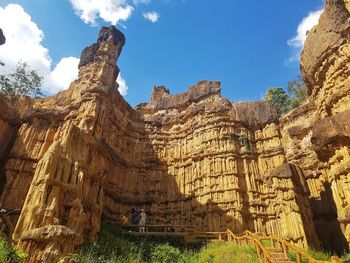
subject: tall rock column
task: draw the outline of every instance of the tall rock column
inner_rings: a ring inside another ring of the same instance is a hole
[[[29,254],[28,262],[55,262],[59,256],[72,252],[85,241],[95,241],[99,229],[103,206],[105,179],[111,158],[101,145],[101,140],[95,136],[102,101],[101,97],[106,97],[111,94],[116,96],[116,81],[118,70],[115,64],[125,42],[123,34],[112,27],[101,29],[97,42],[83,51],[80,63],[79,78],[73,82],[68,90],[55,96],[34,103],[33,108],[39,113],[36,119],[51,118],[57,118],[57,111],[60,111],[62,115],[55,125],[45,129],[53,132],[46,147],[37,163],[32,181],[13,235],[13,240]],[[31,123],[23,124],[31,129],[36,120]]]
[[[312,29],[308,34],[301,57],[301,69],[304,80],[307,86],[310,97],[308,102],[281,119],[283,139],[288,161],[299,165],[303,170],[309,188],[311,204],[314,212],[314,220],[318,236],[325,250],[335,250],[341,252],[349,248],[350,236],[349,191],[347,186],[350,182],[349,178],[350,128],[349,122],[350,114],[350,11],[349,0],[325,0],[325,9],[319,20],[319,24]]]

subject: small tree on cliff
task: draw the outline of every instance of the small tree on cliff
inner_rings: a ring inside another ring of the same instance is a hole
[[[43,79],[36,70],[31,70],[29,66],[26,62],[19,61],[16,66],[12,73],[5,75],[0,74],[0,92],[5,96],[11,99],[14,99],[21,95],[34,96],[34,97],[43,96],[41,89]]]
[[[288,92],[290,97],[289,104],[290,109],[293,109],[299,106],[305,102],[307,100],[308,96],[306,86],[300,76],[296,79],[292,80],[288,82]]]
[[[298,107],[306,101],[308,97],[306,86],[300,76],[296,79],[292,80],[288,82],[288,93],[283,89],[279,87],[272,88],[268,88],[265,95],[264,99],[271,102],[274,106],[279,117],[291,110]]]
[[[269,101],[270,101],[275,108],[278,116],[280,117],[281,116],[286,113],[289,109],[289,97],[287,93],[281,88],[280,87],[277,87],[273,88],[268,88],[265,95],[264,100]]]

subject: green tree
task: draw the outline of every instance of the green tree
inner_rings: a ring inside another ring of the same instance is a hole
[[[305,102],[307,100],[308,96],[306,87],[303,81],[300,76],[296,79],[292,80],[288,82],[288,91],[290,98],[289,105],[290,109],[293,109],[299,106]]]
[[[0,92],[11,99],[14,99],[21,95],[34,96],[34,97],[43,96],[41,89],[43,79],[36,70],[32,70],[26,62],[19,61],[16,66],[12,73],[5,75],[0,74]]]
[[[269,101],[270,101],[275,108],[277,113],[279,117],[286,113],[289,109],[289,96],[282,88],[278,87],[273,87],[275,88],[268,88],[265,95],[264,100]]]

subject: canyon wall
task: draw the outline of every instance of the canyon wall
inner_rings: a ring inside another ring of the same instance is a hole
[[[301,57],[301,71],[310,96],[308,102],[281,118],[280,123],[283,144],[288,162],[298,165],[302,170],[308,186],[310,203],[314,216],[314,221],[317,234],[324,249],[341,252],[349,248],[350,236],[350,208],[349,203],[350,149],[350,77],[349,73],[350,67],[350,5],[348,1],[342,0],[326,0],[325,5],[325,10],[321,16],[318,24],[308,34]]]
[[[167,178],[175,182],[175,186],[160,184],[157,190],[158,200],[149,210],[152,215],[161,218],[168,214],[175,224],[187,223],[196,225],[202,230],[212,231],[230,229],[238,233],[248,229],[266,234],[275,234],[302,245],[317,245],[317,238],[313,230],[307,199],[308,193],[298,167],[288,164],[285,158],[277,123],[278,119],[273,108],[265,102],[232,103],[220,96],[220,83],[216,81],[203,81],[189,88],[187,93],[174,95],[170,95],[165,87],[154,87],[151,103],[139,105],[136,110],[144,116],[146,130],[156,155],[166,169],[157,181]],[[304,225],[310,225],[311,229],[305,229]]]
[[[58,258],[74,251],[83,243],[96,240],[102,219],[118,220],[121,214],[133,208],[147,210],[148,222],[163,223],[165,217],[170,218],[172,224],[194,225],[198,231],[214,231],[230,229],[238,233],[247,229],[264,234],[275,234],[303,247],[325,248],[330,250],[347,249],[350,241],[349,181],[350,165],[350,127],[348,123],[350,111],[349,70],[349,3],[342,0],[329,0],[317,26],[309,34],[302,56],[302,72],[310,94],[309,101],[279,120],[270,103],[260,101],[235,103],[221,97],[220,81],[201,81],[189,88],[186,93],[172,95],[165,86],[154,87],[150,103],[139,104],[134,110],[117,91],[116,79],[119,71],[115,64],[125,42],[124,35],[113,27],[101,28],[97,42],[82,51],[78,79],[72,82],[68,89],[52,97],[37,99],[22,97],[14,104],[0,95],[0,149],[1,207],[11,212],[2,216],[14,241],[28,253],[28,262],[55,262]]]

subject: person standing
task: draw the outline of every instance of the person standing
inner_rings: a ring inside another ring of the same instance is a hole
[[[132,208],[131,213],[131,224],[133,225],[137,225],[139,222],[139,215],[134,208]],[[133,230],[135,230],[134,228]]]
[[[129,223],[129,215],[127,211],[126,213],[124,213],[120,220],[121,224],[124,225],[128,225]]]
[[[144,228],[146,221],[146,214],[144,210],[145,209],[141,209],[140,216],[139,225],[142,227],[139,227],[139,231],[141,232],[145,232],[145,226]]]

